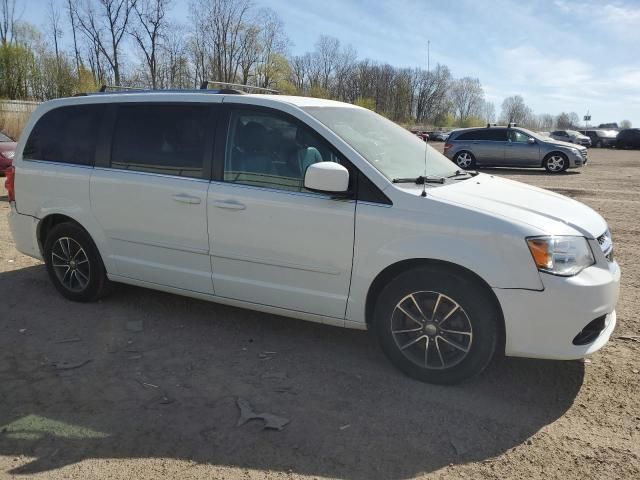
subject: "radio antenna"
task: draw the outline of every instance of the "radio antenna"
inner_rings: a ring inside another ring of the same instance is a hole
[[[423,190],[421,196],[426,198],[426,191],[427,169],[427,157],[429,136],[427,135],[425,141],[424,169]],[[430,40],[428,40],[427,45],[427,51],[428,69],[427,67],[428,76],[430,76]]]
[[[423,188],[421,195],[422,197],[426,197],[427,196],[426,192],[427,176],[427,163],[428,141],[428,135],[425,141],[425,145],[424,166]]]

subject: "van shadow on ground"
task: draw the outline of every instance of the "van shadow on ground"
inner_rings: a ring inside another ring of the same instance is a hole
[[[132,287],[119,287],[110,298],[95,304],[71,304],[56,294],[42,265],[0,274],[3,301],[0,323],[0,455],[35,457],[32,462],[7,472],[18,476],[48,471],[86,459],[101,458],[162,458],[191,460],[204,464],[356,479],[409,477],[446,466],[490,458],[518,445],[546,425],[556,420],[570,407],[583,381],[583,365],[576,362],[552,362],[499,358],[480,377],[459,386],[437,387],[410,380],[392,368],[368,334],[256,313]],[[264,431],[259,421],[237,427],[236,396],[246,399],[256,408],[292,419],[283,431]],[[91,360],[79,368],[60,370],[53,365],[73,366]]]

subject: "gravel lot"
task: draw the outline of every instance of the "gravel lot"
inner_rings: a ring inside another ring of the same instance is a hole
[[[122,285],[108,298],[96,304],[76,304],[63,300],[49,283],[43,265],[15,251],[5,218],[9,208],[4,189],[0,196],[0,477],[75,478],[320,478],[377,479],[423,477],[436,478],[640,478],[640,256],[637,249],[640,232],[640,151],[591,150],[588,168],[553,177],[538,171],[493,169],[489,172],[551,189],[583,201],[605,216],[612,230],[616,254],[623,271],[621,299],[618,305],[618,325],[611,343],[587,363],[497,358],[484,374],[462,385],[441,388],[410,380],[391,367],[370,335],[268,315]],[[282,431],[263,430],[260,421],[238,427],[237,396],[249,401],[255,410],[273,413],[292,420]]]

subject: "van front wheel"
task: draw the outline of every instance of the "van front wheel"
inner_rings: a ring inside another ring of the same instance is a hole
[[[473,279],[449,269],[429,266],[413,269],[397,276],[382,291],[376,304],[373,318],[375,331],[385,353],[394,365],[409,376],[429,383],[446,384],[455,383],[480,373],[489,363],[495,351],[497,339],[497,315],[494,306]]]

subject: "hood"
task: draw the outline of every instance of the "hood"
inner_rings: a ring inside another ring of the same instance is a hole
[[[555,139],[551,137],[547,137],[550,139],[544,141],[549,144],[566,147],[573,148],[580,150],[587,150],[586,147],[573,143],[563,141]]]
[[[582,235],[589,238],[596,238],[605,232],[607,225],[604,219],[590,207],[568,197],[546,190],[511,180],[484,174],[480,174],[476,177],[429,190],[429,195],[436,199],[478,210],[498,216],[505,217],[517,222],[526,224],[540,230],[541,234],[558,235]]]

